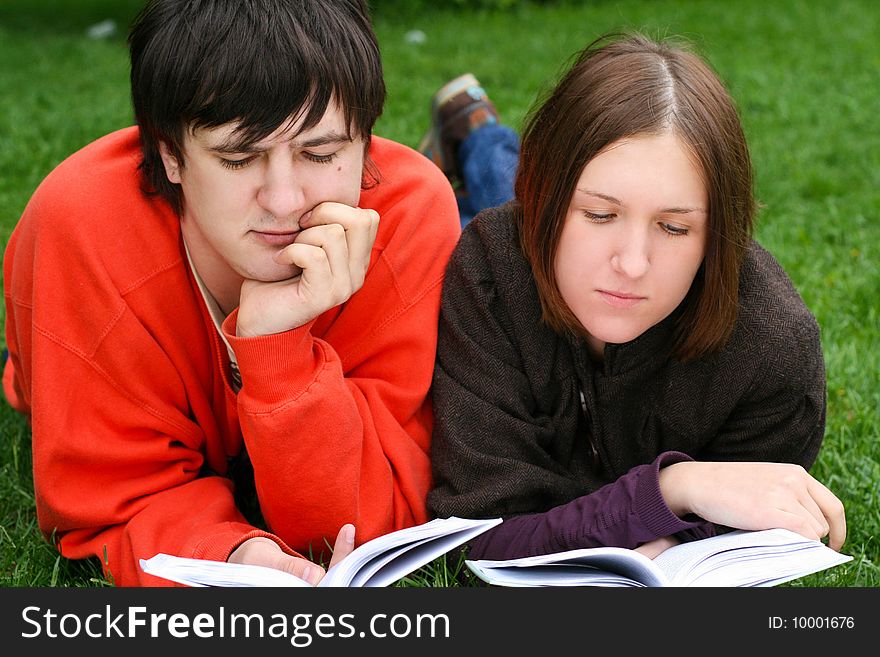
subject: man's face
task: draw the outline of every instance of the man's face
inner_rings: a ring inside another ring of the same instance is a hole
[[[299,221],[319,204],[328,200],[357,207],[360,195],[364,157],[364,141],[359,137],[350,140],[342,112],[331,102],[319,124],[296,135],[297,124],[283,125],[265,139],[245,149],[236,142],[235,124],[187,132],[183,146],[183,166],[163,147],[162,154],[169,181],[181,184],[183,201],[181,229],[197,271],[222,306],[236,305],[238,290],[244,278],[268,282],[288,279],[299,273],[290,266],[276,263],[274,255],[293,242],[300,230]]]

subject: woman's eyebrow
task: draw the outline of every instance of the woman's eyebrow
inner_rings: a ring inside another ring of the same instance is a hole
[[[701,213],[706,214],[707,212],[704,208],[698,207],[685,207],[671,207],[660,210],[660,214],[678,214]],[[620,200],[612,196],[588,189],[578,188],[575,190],[583,194],[596,197],[617,205],[624,205]]]
[[[706,213],[706,210],[702,208],[696,207],[691,208],[687,207],[673,207],[661,210],[661,214],[673,214]]]
[[[618,205],[622,205],[621,201],[612,196],[604,194],[599,192],[581,188],[577,188],[577,191],[582,193],[586,195],[594,196]]]

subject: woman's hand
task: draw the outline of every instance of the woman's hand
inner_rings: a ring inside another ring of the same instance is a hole
[[[651,559],[655,558],[667,549],[681,543],[678,539],[673,536],[666,536],[642,544],[634,549]]]
[[[694,514],[708,521],[739,529],[754,530],[785,528],[812,539],[818,540],[828,535],[828,546],[839,551],[846,537],[845,510],[840,500],[826,487],[798,465],[782,463],[750,462],[705,462],[691,461],[673,464],[660,470],[660,490],[670,509],[679,517]]]

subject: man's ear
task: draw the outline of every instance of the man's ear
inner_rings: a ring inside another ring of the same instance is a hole
[[[165,170],[166,175],[171,183],[180,184],[181,180],[180,171],[181,167],[178,158],[172,154],[166,142],[160,140],[159,145],[159,150]]]

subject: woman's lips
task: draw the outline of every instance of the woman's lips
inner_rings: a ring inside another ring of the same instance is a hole
[[[647,297],[638,296],[629,294],[612,292],[603,290],[597,290],[601,298],[612,307],[625,309],[630,308],[636,305],[641,301],[642,301]]]

